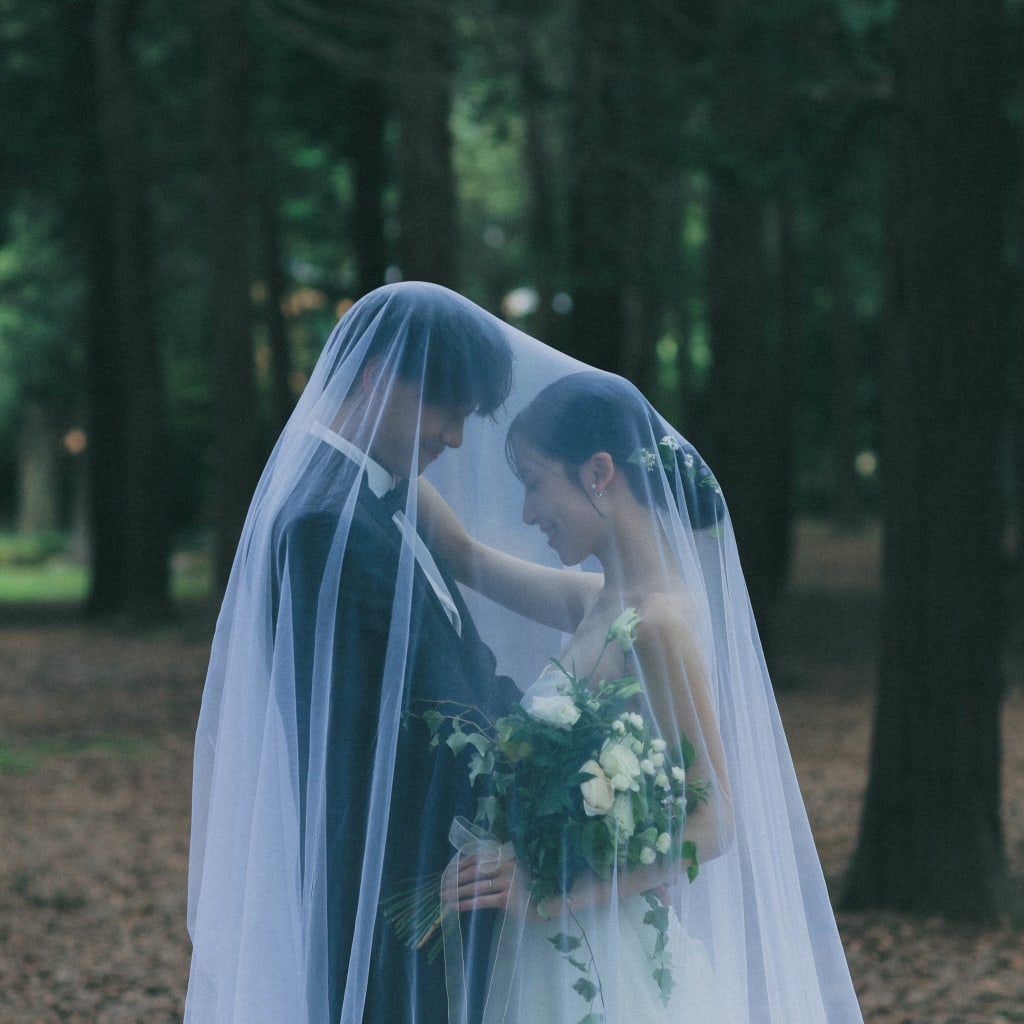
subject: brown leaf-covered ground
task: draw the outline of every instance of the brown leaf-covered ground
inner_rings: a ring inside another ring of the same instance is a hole
[[[189,956],[185,919],[191,745],[212,625],[209,610],[191,609],[176,625],[141,634],[84,625],[57,611],[0,610],[0,1024],[168,1024],[181,1019]],[[792,589],[778,620],[778,641],[771,658],[783,715],[826,875],[834,887],[852,851],[866,771],[877,616],[877,533],[871,530],[839,535],[819,523],[801,526]],[[866,1021],[872,1024],[1000,1024],[1024,1021],[1024,933],[1009,926],[979,929],[885,913],[841,914],[838,920]],[[1009,692],[1004,715],[1004,821],[1012,876],[1024,882],[1024,699],[1018,682]]]

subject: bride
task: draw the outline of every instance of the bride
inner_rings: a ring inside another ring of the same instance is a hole
[[[514,559],[473,539],[423,487],[419,496],[435,543],[463,583],[540,622],[572,633],[567,645],[525,694],[522,703],[528,711],[537,700],[557,693],[566,676],[557,665],[589,666],[593,681],[636,676],[644,684],[639,708],[650,713],[660,735],[674,741],[685,735],[702,752],[692,769],[704,777],[712,794],[687,825],[686,838],[696,842],[700,862],[714,858],[731,843],[732,828],[728,778],[708,680],[708,639],[702,636],[702,614],[671,550],[668,533],[659,520],[678,500],[669,488],[682,480],[683,514],[705,528],[713,527],[723,511],[717,485],[687,445],[662,431],[641,397],[624,380],[595,372],[572,373],[547,387],[514,420],[508,434],[508,458],[524,489],[523,521],[539,528],[564,566],[575,566],[593,556],[602,572],[559,572]],[[697,942],[685,945],[675,920],[670,950],[678,960],[670,992],[664,997],[654,975],[656,931],[643,923],[649,909],[645,893],[668,894],[686,865],[680,861],[621,872],[611,880],[580,876],[567,894],[525,903],[525,926],[515,950],[503,924],[495,975],[514,990],[516,1020],[574,1021],[598,1005],[604,1020],[672,1020],[706,1002],[711,993],[710,964]],[[523,873],[510,860],[495,865],[474,855],[460,860],[457,878],[448,895],[464,910],[522,904]],[[553,948],[552,939],[577,934],[588,946],[587,968],[595,996],[584,1004],[574,984],[584,972]],[[629,607],[640,619],[630,648],[605,642],[611,625]],[[510,955],[517,967],[506,971]]]
[[[521,701],[527,712],[541,699],[564,691],[569,672],[587,673],[591,683],[633,676],[643,685],[634,705],[672,749],[689,740],[697,756],[687,771],[701,780],[706,797],[686,819],[685,837],[696,844],[696,878],[689,882],[684,859],[660,857],[646,867],[620,863],[607,879],[582,869],[563,893],[532,899],[528,870],[516,859],[469,853],[452,863],[443,896],[460,911],[495,908],[507,911],[495,930],[491,979],[484,1022],[665,1022],[860,1021],[801,807],[785,809],[794,798],[793,782],[738,568],[720,488],[694,449],[664,422],[631,384],[610,374],[586,369],[566,374],[540,390],[514,417],[505,440],[507,461],[523,488],[522,521],[539,531],[562,567],[537,564],[472,536],[436,491],[420,483],[420,514],[432,540],[460,581],[503,607],[569,636],[557,658],[544,667]],[[630,644],[608,643],[609,627],[628,610],[636,614]]]

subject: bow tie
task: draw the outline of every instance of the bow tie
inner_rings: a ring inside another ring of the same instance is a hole
[[[397,511],[404,511],[406,506],[409,484],[408,479],[400,481],[395,487],[384,493],[379,499],[383,508],[390,517]]]

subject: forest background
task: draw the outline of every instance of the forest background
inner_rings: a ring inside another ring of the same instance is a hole
[[[724,486],[768,659],[798,518],[821,517],[841,531],[880,521],[883,538],[878,672],[867,789],[858,840],[836,902],[984,921],[1021,920],[1019,884],[1008,875],[1001,806],[1001,707],[1020,674],[1010,643],[1022,620],[1019,530],[1024,496],[1024,1],[940,0],[519,0],[383,0],[337,5],[310,0],[0,0],[0,522],[6,526],[0,577],[60,552],[85,566],[80,604],[87,617],[137,626],[165,619],[175,608],[172,566],[184,551],[208,560],[213,595],[223,582],[258,471],[334,321],[360,294],[389,279],[430,279],[452,286],[550,344],[632,379],[702,449]]]

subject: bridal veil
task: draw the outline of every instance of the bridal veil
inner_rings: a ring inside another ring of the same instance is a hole
[[[548,385],[589,369],[438,286],[406,282],[378,289],[354,304],[333,331],[256,488],[219,616],[196,738],[188,922],[194,948],[185,1019],[196,1024],[393,1024],[390,998],[409,1022],[526,1021],[526,1007],[539,1005],[516,964],[531,926],[493,912],[449,915],[436,961],[411,946],[384,908],[419,884],[432,883],[455,852],[448,840],[454,820],[477,817],[486,771],[470,784],[471,751],[430,736],[429,710],[485,733],[551,665],[567,635],[457,584],[417,535],[419,473],[437,489],[473,536],[501,551],[554,569],[562,566],[542,531],[523,522],[523,487],[505,447],[510,424]],[[690,824],[716,812],[722,825],[690,881],[684,868],[659,880],[659,900],[672,908],[667,947],[675,985],[664,1019],[735,1024],[853,1024],[861,1019],[754,622],[725,500],[695,449],[626,382],[609,377],[611,392],[644,409],[645,425],[633,450],[617,456],[645,481],[647,517],[635,528],[656,531],[666,568],[685,585],[687,617],[712,717],[688,715],[686,691],[675,693],[678,710],[647,697],[650,680],[627,704],[659,751],[693,750],[688,776],[704,785],[704,800],[690,806]],[[609,969],[597,997],[587,988],[551,993],[550,1022],[619,1021],[613,1008],[630,1000]],[[613,908],[603,918],[605,948],[614,952],[635,909],[619,909],[616,892],[632,867],[622,859],[607,870]],[[397,424],[413,437],[405,467],[382,455]],[[378,511],[397,478],[409,475],[409,494],[396,490],[397,513]],[[457,356],[438,365],[431,352],[454,337]],[[426,406],[447,408],[451,422],[428,423]],[[679,721],[706,723],[683,738]],[[591,559],[568,572],[597,572]],[[570,418],[556,430],[584,429]],[[661,763],[639,769],[656,779]],[[550,942],[552,959],[568,955]]]

